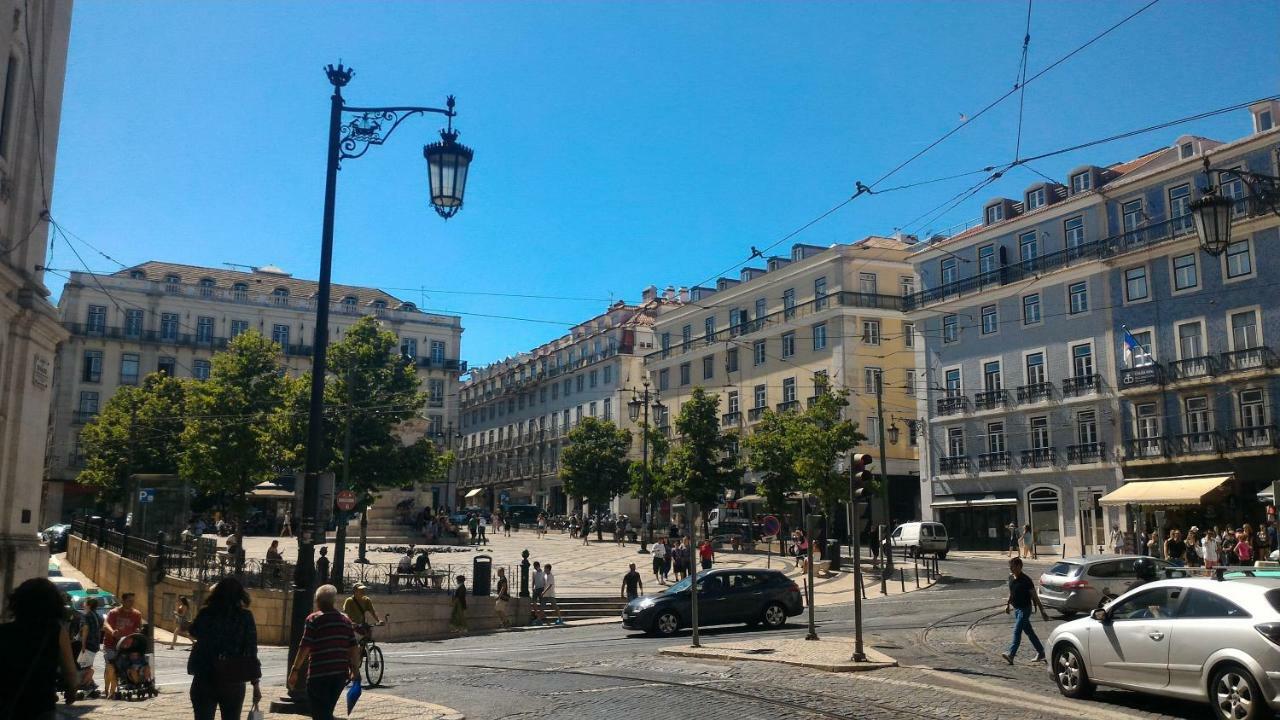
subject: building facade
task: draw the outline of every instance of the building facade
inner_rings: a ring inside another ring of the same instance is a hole
[[[640,458],[640,434],[627,409],[633,391],[642,390],[642,355],[654,347],[652,323],[659,308],[679,301],[673,290],[660,297],[655,287],[645,289],[641,304],[614,303],[604,312],[572,328],[568,334],[526,352],[483,367],[472,368],[460,391],[461,441],[458,462],[460,494],[456,506],[496,508],[504,503],[535,504],[553,514],[565,514],[577,509],[577,499],[566,496],[559,476],[561,456],[569,433],[585,416],[608,420],[632,433],[635,458]],[[612,509],[638,517],[639,503],[632,498],[619,498]]]
[[[73,482],[83,462],[78,434],[121,385],[137,385],[144,376],[157,370],[177,377],[208,378],[212,357],[240,333],[253,329],[282,346],[282,364],[293,374],[310,371],[317,282],[299,279],[271,266],[242,271],[157,262],[148,262],[108,275],[73,272],[61,295],[58,310],[69,338],[58,349],[45,506],[45,517],[54,522],[93,500]],[[466,367],[458,360],[462,330],[460,317],[425,313],[410,303],[373,288],[333,285],[330,342],[341,341],[346,328],[363,316],[374,315],[399,338],[401,354],[413,358],[428,400],[419,417],[401,430],[408,437],[427,436],[447,446],[457,425],[457,380]],[[426,489],[440,506],[453,488],[443,481]]]
[[[925,336],[918,362],[927,390],[920,398],[920,413],[929,419],[920,464],[926,483],[925,510],[944,522],[961,548],[1006,548],[1009,524],[1030,524],[1043,552],[1094,552],[1109,545],[1111,530],[1157,519],[1147,508],[1106,500],[1127,479],[1184,475],[1196,469],[1222,473],[1250,485],[1252,473],[1236,462],[1236,456],[1273,453],[1260,447],[1230,449],[1237,427],[1226,420],[1243,412],[1257,427],[1269,426],[1272,388],[1256,385],[1271,373],[1262,339],[1266,324],[1265,254],[1258,251],[1275,237],[1275,216],[1246,201],[1242,183],[1224,185],[1224,191],[1237,198],[1236,245],[1221,259],[1200,252],[1189,205],[1201,192],[1205,156],[1216,167],[1246,166],[1253,171],[1275,175],[1276,132],[1257,126],[1254,134],[1230,145],[1190,135],[1124,164],[1076,167],[1062,183],[1036,182],[1019,199],[997,198],[985,203],[981,224],[952,238],[935,238],[912,256],[922,289],[907,299],[907,310]],[[1125,354],[1125,327],[1149,346],[1159,365]],[[1239,390],[1212,397],[1195,389],[1230,380],[1248,381]],[[1237,344],[1250,364],[1246,371],[1217,373],[1237,361]],[[1256,446],[1272,442],[1271,430],[1245,430]],[[1189,456],[1206,461],[1198,467],[1185,464]],[[1240,342],[1231,339],[1231,327],[1239,328]]]
[[[10,0],[1,3],[0,44],[5,59],[0,101],[0,509],[0,612],[16,583],[47,573],[47,550],[39,544],[42,463],[45,457],[56,345],[66,336],[49,301],[44,274],[52,192],[72,8],[71,0],[50,0],[38,3]]]
[[[902,315],[903,295],[915,292],[915,282],[907,243],[897,239],[872,237],[857,242],[826,247],[795,244],[789,257],[767,257],[764,267],[744,267],[737,278],[719,278],[714,287],[692,287],[688,302],[660,312],[655,329],[657,347],[645,357],[646,370],[673,415],[697,386],[719,395],[722,428],[747,435],[767,410],[782,412],[805,408],[825,387],[849,390],[847,415],[868,439],[862,449],[878,458],[880,414],[877,410],[877,385],[882,386],[890,518],[906,520],[919,516],[919,489],[915,394],[920,386],[915,373],[916,331]],[[750,471],[743,480],[747,487],[756,483]]]

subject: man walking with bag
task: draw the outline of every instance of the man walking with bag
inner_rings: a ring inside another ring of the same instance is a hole
[[[1013,609],[1014,621],[1012,639],[1009,650],[1000,656],[1012,666],[1021,641],[1021,635],[1025,633],[1037,653],[1034,662],[1045,662],[1044,648],[1031,625],[1031,613],[1033,608],[1038,609],[1043,620],[1048,621],[1048,616],[1037,595],[1034,584],[1029,577],[1022,572],[1023,562],[1019,557],[1008,560],[1011,573],[1008,580],[1009,594],[1005,609],[1006,615]]]
[[[326,583],[315,591],[315,611],[306,618],[298,653],[288,676],[288,686],[292,688],[305,687],[314,720],[333,720],[335,706],[343,688],[349,679],[358,678],[361,652],[351,620],[336,608],[337,588]],[[301,681],[306,669],[305,686]]]

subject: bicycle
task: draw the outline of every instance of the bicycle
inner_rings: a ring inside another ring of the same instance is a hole
[[[379,685],[383,677],[385,667],[383,654],[376,642],[370,635],[361,638],[359,643],[362,650],[363,659],[362,664],[366,687],[375,687]],[[389,615],[384,615],[383,620],[369,627],[381,627],[386,625],[389,620]]]

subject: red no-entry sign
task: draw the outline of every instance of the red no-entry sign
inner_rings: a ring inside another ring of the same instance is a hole
[[[336,494],[336,505],[339,510],[345,512],[350,512],[356,507],[356,494],[350,490],[342,490]]]
[[[781,525],[779,520],[776,516],[768,515],[763,518],[763,528],[765,536],[777,536],[781,530]]]

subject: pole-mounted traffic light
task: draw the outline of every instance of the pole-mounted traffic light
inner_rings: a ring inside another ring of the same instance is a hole
[[[870,469],[874,462],[873,457],[866,453],[854,453],[851,459],[851,482],[855,499],[863,497],[875,477]]]

